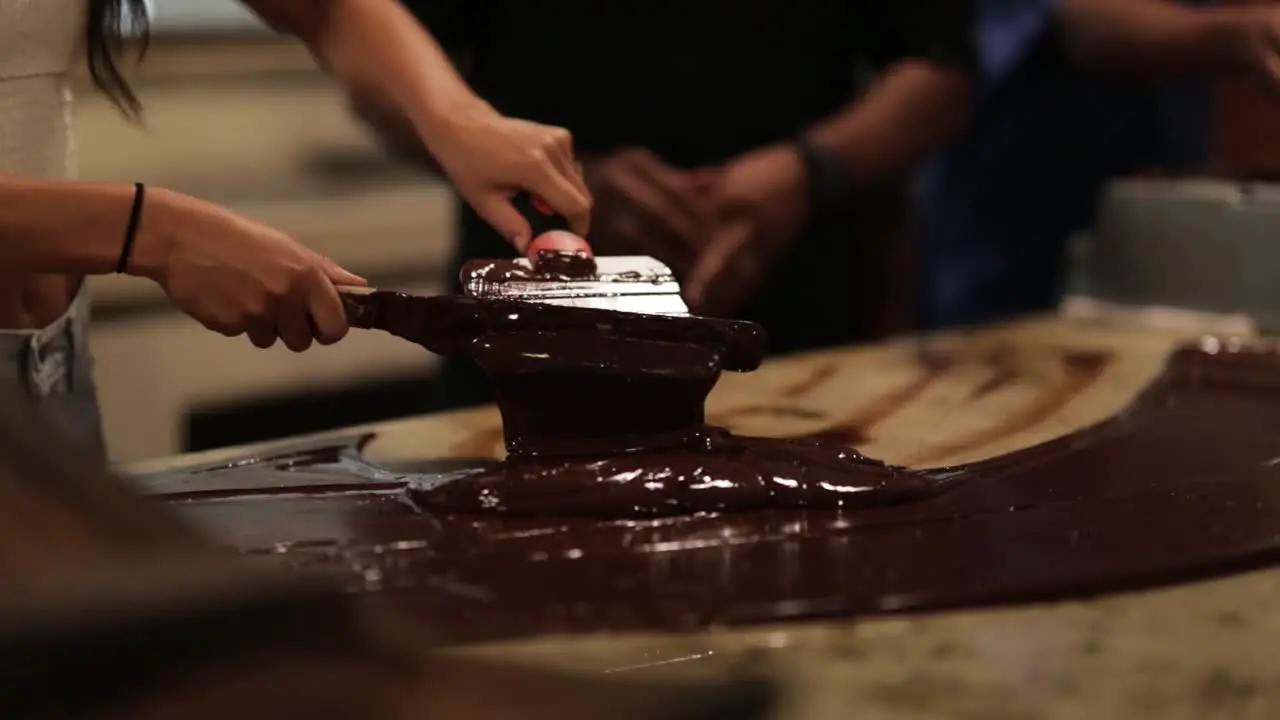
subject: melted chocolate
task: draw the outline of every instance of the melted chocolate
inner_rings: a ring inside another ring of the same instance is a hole
[[[860,508],[890,505],[933,495],[947,486],[948,471],[915,472],[871,460],[846,447],[802,439],[792,440],[739,437],[704,424],[704,402],[719,376],[719,355],[705,347],[619,338],[540,333],[515,333],[479,338],[472,355],[495,382],[508,455],[505,463],[444,485],[413,493],[421,505],[477,512],[627,517],[792,507]]]
[[[511,299],[452,296],[416,296],[398,292],[380,290],[365,294],[342,296],[352,327],[382,330],[420,345],[441,355],[466,354],[478,338],[514,333],[574,334],[581,338],[622,338],[701,346],[718,354],[724,370],[749,371],[759,367],[767,347],[767,337],[760,326],[748,322],[674,315],[647,315],[615,312],[592,308],[526,302]]]
[[[562,307],[451,299],[452,316],[430,316],[413,298],[373,298],[386,325],[434,323],[456,352],[467,352],[488,372],[496,387],[509,456],[451,471],[375,468],[362,460],[358,448],[279,457],[185,476],[169,497],[246,552],[278,552],[297,564],[336,566],[354,571],[353,586],[402,602],[459,640],[565,630],[686,627],[714,623],[931,608],[1073,595],[1218,572],[1280,558],[1280,358],[1274,352],[1187,348],[1174,355],[1160,380],[1119,417],[1062,439],[988,461],[925,472],[871,460],[832,440],[858,438],[852,431],[793,439],[747,438],[705,424],[703,404],[732,351],[713,321],[593,312],[591,323],[567,323]],[[1081,388],[1102,372],[1102,355],[1065,357],[1066,380]],[[976,390],[979,396],[1014,378],[1011,370]],[[564,273],[588,271],[563,257]],[[739,364],[758,365],[761,356],[738,356]],[[946,359],[922,358],[926,366],[946,366]]]
[[[721,355],[713,348],[697,345],[561,332],[557,333],[514,333],[481,337],[472,344],[472,356],[496,384],[507,450],[512,456],[580,455],[639,451],[693,441],[703,426],[705,400],[720,376]]]
[[[671,478],[686,510],[731,505],[739,509],[643,519],[600,518],[592,515],[602,504],[617,507],[654,505],[644,483],[601,484],[588,497],[570,497],[585,486],[565,474],[598,477],[665,467],[692,475],[676,450],[616,454],[602,461],[560,455],[469,467],[373,468],[361,456],[357,439],[336,455],[333,447],[161,478],[166,494],[188,516],[248,553],[274,553],[297,565],[330,567],[352,573],[352,589],[377,593],[423,617],[456,641],[554,632],[704,627],[713,624],[867,614],[1068,597],[1193,579],[1280,561],[1280,357],[1274,351],[1189,347],[1172,354],[1162,375],[1120,415],[1085,430],[991,460],[949,468],[944,474],[903,471],[805,441],[740,441],[707,430],[695,436],[713,451],[702,458],[719,476],[733,475],[741,484],[729,503],[722,487],[691,494],[691,485]],[[793,462],[825,508],[789,508],[778,487],[749,478],[776,477]],[[834,477],[847,489],[862,484],[881,502],[842,506],[812,489]],[[497,512],[504,504],[561,511],[547,514]],[[485,499],[485,487],[497,487],[496,502]]]
[[[481,259],[465,262],[461,275],[464,285],[475,281],[494,284],[499,284],[515,280],[553,282],[566,282],[574,280],[596,279],[597,266],[593,257],[585,252],[572,252],[546,250],[537,252],[531,268],[517,261]]]
[[[933,497],[948,487],[955,474],[947,470],[916,472],[866,458],[854,450],[808,440],[741,437],[719,428],[699,428],[688,435],[666,438],[668,445],[615,455],[531,459],[515,456],[496,466],[460,476],[452,482],[410,490],[410,496],[422,507],[476,513],[488,511],[512,515],[609,517],[628,518],[721,511],[740,513],[754,510],[792,508],[859,509],[889,506]]]

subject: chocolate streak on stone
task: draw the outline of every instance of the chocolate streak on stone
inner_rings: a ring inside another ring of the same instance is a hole
[[[266,477],[301,472],[306,463],[292,457],[286,470],[273,469],[273,459],[173,478],[188,490],[180,510],[246,553],[279,553],[296,565],[349,569],[354,590],[379,591],[388,601],[420,614],[455,641],[550,633],[629,629],[692,629],[714,624],[870,614],[1073,597],[1206,577],[1280,561],[1280,356],[1270,350],[1221,351],[1208,346],[1177,350],[1153,385],[1119,415],[1090,428],[1002,457],[952,468],[952,489],[917,502],[869,509],[765,509],[636,520],[602,520],[584,516],[538,517],[456,511],[409,502],[409,488],[441,487],[457,474],[399,468],[402,484],[396,491],[371,478],[387,469],[324,466],[306,471],[372,483],[366,492],[321,487],[264,489]],[[200,500],[188,492],[204,484],[247,489],[245,496]],[[856,463],[843,474],[872,486],[882,477],[870,463]],[[358,452],[348,450],[349,464],[359,464]]]
[[[782,390],[781,395],[786,398],[797,398],[802,397],[819,388],[839,372],[839,364],[835,361],[829,361],[814,369],[807,375],[803,377],[798,381],[790,384]]]
[[[922,357],[923,373],[917,378],[892,391],[878,397],[855,413],[846,417],[833,427],[807,434],[801,437],[821,442],[854,445],[865,442],[872,430],[922,394],[937,381],[950,366],[950,362],[931,357]]]
[[[926,450],[909,461],[913,466],[929,465],[987,445],[1038,424],[1053,415],[1098,380],[1111,360],[1110,354],[1099,352],[1068,352],[1060,353],[1062,377],[1053,391],[1039,397],[1025,407],[1008,413],[1002,421],[990,427]],[[991,358],[997,370],[994,376],[1001,383],[1011,382],[1018,375],[1009,358]],[[980,389],[978,397],[998,390],[989,379]]]

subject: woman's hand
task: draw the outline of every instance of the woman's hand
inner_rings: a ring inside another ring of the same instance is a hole
[[[509,201],[520,190],[530,191],[565,217],[578,235],[587,235],[591,200],[574,158],[571,135],[564,129],[505,117],[477,96],[457,72],[442,47],[399,1],[391,0],[354,0],[319,2],[312,0],[243,0],[275,28],[298,35],[359,103],[384,120],[407,121],[461,194],[481,216],[523,253],[532,239],[530,227]]]
[[[296,353],[308,349],[314,341],[326,345],[340,341],[348,331],[348,321],[335,285],[366,285],[366,281],[273,229],[206,202],[157,188],[148,195],[132,264],[137,273],[155,280],[179,308],[212,330],[227,336],[247,334],[254,345],[265,349],[279,340]]]
[[[523,254],[532,239],[530,225],[510,202],[519,190],[526,190],[544,201],[568,220],[575,234],[585,237],[589,229],[591,198],[574,155],[571,134],[565,129],[502,116],[485,103],[479,101],[465,110],[452,113],[424,133],[424,142],[460,193],[479,214]]]

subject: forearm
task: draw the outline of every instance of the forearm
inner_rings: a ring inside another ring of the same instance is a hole
[[[402,116],[385,110],[376,101],[369,98],[350,96],[351,106],[356,115],[367,124],[384,146],[398,157],[410,160],[434,172],[442,172],[439,164],[429,150],[424,146],[413,125]]]
[[[805,134],[811,141],[835,153],[844,160],[853,183],[860,187],[874,186],[905,177],[922,161],[946,145],[962,132],[968,121],[971,102],[971,83],[965,74],[921,61],[906,61],[894,66],[863,95],[839,113],[819,123]]]
[[[132,186],[34,180],[0,174],[0,269],[15,269],[21,274],[49,273],[82,275],[105,274],[115,272],[135,194]],[[130,266],[132,273],[144,275],[162,264],[157,251],[163,244],[153,241],[145,212],[135,243]],[[156,202],[143,210],[153,210]]]
[[[1245,44],[1235,26],[1235,10],[1227,7],[1191,7],[1168,0],[1061,0],[1059,23],[1063,46],[1068,56],[1077,67],[1092,71],[1163,76],[1231,73],[1246,70]]]
[[[434,128],[449,122],[451,117],[484,105],[462,79],[439,44],[397,0],[245,0],[273,27],[295,35],[304,41],[328,71],[345,86],[357,102],[391,117],[403,118],[419,135],[430,138]]]

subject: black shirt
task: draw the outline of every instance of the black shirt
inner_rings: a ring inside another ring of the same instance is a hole
[[[673,165],[689,168],[719,164],[740,153],[790,138],[854,98],[866,76],[903,59],[917,58],[968,71],[976,60],[972,32],[973,0],[403,0],[462,63],[474,88],[503,113],[570,128],[581,157],[631,146],[646,147]],[[833,313],[813,323],[810,312],[864,302],[848,268],[860,267],[859,246],[850,240],[851,227],[827,226],[810,230],[777,265],[741,316],[766,325],[772,350],[783,352],[844,343],[865,336],[858,313]],[[482,371],[462,358],[446,358],[438,384],[438,408],[444,409],[491,401],[491,389]],[[459,242],[452,269],[453,277],[467,258],[510,256],[510,246],[464,205],[459,215]]]
[[[630,145],[645,146],[674,165],[688,167],[722,162],[741,152],[787,138],[848,102],[858,90],[859,71],[876,71],[903,59],[918,58],[967,71],[975,60],[972,32],[973,0],[555,0],[403,0],[454,54],[467,57],[467,76],[477,92],[505,114],[566,127],[574,133],[578,154],[591,155]]]

